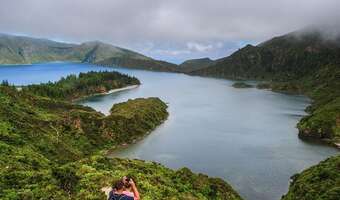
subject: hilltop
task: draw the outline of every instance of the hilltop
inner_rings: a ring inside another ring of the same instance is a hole
[[[197,70],[205,68],[215,63],[215,61],[214,61],[209,58],[198,58],[200,59],[195,59],[187,60],[180,64],[179,66],[179,70],[182,72],[187,73]]]
[[[163,61],[155,60],[151,58],[130,50],[118,47],[98,41],[87,42],[80,44],[76,44],[57,42],[51,40],[12,35],[0,34],[0,64],[28,64],[40,62],[61,61],[68,61],[89,63],[110,66],[116,66],[136,68],[160,71],[176,71],[176,65]]]

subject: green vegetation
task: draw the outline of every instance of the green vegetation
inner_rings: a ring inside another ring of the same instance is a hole
[[[235,84],[234,82],[232,86],[235,88],[252,88],[253,86],[244,82],[235,82]]]
[[[0,64],[28,64],[40,62],[59,61],[68,61],[90,63],[101,65],[114,66],[129,67],[149,70],[166,71],[176,71],[176,65],[167,62],[156,60],[133,51],[103,43],[98,41],[86,42],[79,45],[75,44],[62,43],[44,39],[40,39],[25,37],[0,34]]]
[[[152,130],[167,118],[167,105],[157,98],[131,100],[113,106],[110,115],[106,116],[88,107],[72,104],[61,97],[60,100],[48,97],[56,95],[41,95],[39,90],[33,90],[26,89],[19,91],[14,87],[6,85],[0,86],[0,199],[8,200],[25,199],[105,199],[105,194],[101,191],[102,187],[110,186],[115,180],[125,175],[132,175],[136,180],[143,199],[221,199],[236,200],[241,199],[229,185],[220,179],[213,179],[201,174],[196,175],[186,168],[176,171],[164,167],[158,164],[135,160],[117,159],[111,159],[104,156],[107,150],[125,144],[132,143]],[[82,81],[90,80],[107,81],[100,76],[107,73],[92,73],[80,75],[87,78]],[[67,77],[62,83],[48,84],[49,87],[54,88],[61,84],[77,83],[83,78],[75,79],[71,78],[71,83]],[[47,87],[44,83],[42,88]]]
[[[116,72],[111,72],[106,71],[102,72],[96,72],[80,73],[79,76],[74,75],[70,75],[54,83],[50,82],[45,84],[39,84],[31,85],[23,87],[23,91],[28,91],[37,95],[42,96],[49,97],[54,99],[67,100],[74,100],[86,96],[99,93],[104,93],[114,89],[125,87],[131,85],[139,85],[140,83],[137,78],[126,75]]]
[[[280,91],[306,94],[314,100],[313,104],[307,109],[309,115],[303,118],[298,124],[299,134],[300,138],[312,138],[329,142],[335,144],[340,144],[340,66],[340,39],[325,40],[320,33],[311,31],[301,31],[274,38],[257,46],[248,45],[234,53],[230,56],[219,60],[214,64],[208,67],[191,72],[190,74],[240,80],[247,80],[251,79],[263,81],[256,87],[261,88],[270,88],[274,91]]]
[[[327,159],[312,167],[306,170],[299,174],[294,175],[290,186],[289,191],[286,195],[282,197],[282,200],[338,200],[340,196],[340,155],[338,155]]]
[[[209,200],[214,199],[237,200],[241,199],[237,193],[227,184],[222,179],[210,178],[201,174],[193,174],[189,169],[185,168],[175,171],[164,167],[159,164],[152,162],[148,162],[137,160],[129,160],[116,158],[112,159],[106,158],[102,156],[93,156],[76,162],[70,163],[59,168],[59,172],[56,177],[57,181],[63,185],[70,183],[75,186],[68,189],[74,199],[106,199],[105,194],[101,192],[101,188],[109,186],[118,178],[128,174],[133,177],[142,195],[142,199],[146,200],[161,199],[202,199]]]
[[[110,132],[110,130],[114,130],[125,136],[116,139],[120,144],[126,142],[130,143],[136,139],[138,139],[143,136],[151,130],[152,130],[167,118],[168,113],[164,112],[167,106],[157,98],[148,98],[148,101],[142,98],[137,98],[139,99],[129,100],[126,102],[113,105],[110,111],[111,114],[105,119],[104,123],[107,124],[108,128],[107,132]],[[124,129],[116,129],[120,126],[126,127]]]
[[[1,54],[0,64],[22,64],[39,62],[56,61],[64,60],[67,61],[72,61],[94,63],[112,57],[140,59],[143,60],[152,60],[152,59],[132,51],[96,41],[83,43],[79,45],[75,44],[62,43],[44,39],[39,39],[27,37],[4,35],[0,35],[0,56]]]

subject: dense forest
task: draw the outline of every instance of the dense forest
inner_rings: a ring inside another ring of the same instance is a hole
[[[19,91],[16,87],[4,85],[0,86],[0,199],[10,200],[21,199],[106,199],[105,194],[100,189],[110,186],[116,180],[124,175],[130,175],[135,178],[143,199],[220,199],[237,200],[242,198],[223,180],[195,174],[186,168],[175,171],[164,167],[156,163],[115,158],[111,159],[105,156],[108,149],[118,147],[124,143],[131,143],[147,134],[168,117],[167,105],[158,98],[137,99],[114,105],[111,110],[111,114],[106,116],[88,107],[73,104],[68,101],[55,99],[48,97],[50,95],[36,95],[36,91],[26,89]],[[53,88],[60,83],[48,83],[49,87]],[[92,77],[92,71],[90,76],[82,73],[81,77]],[[76,80],[72,76],[69,80]],[[44,83],[42,88],[47,87]]]
[[[54,99],[67,100],[74,100],[82,97],[99,93],[104,93],[114,89],[125,87],[131,85],[139,85],[140,83],[137,78],[122,74],[114,71],[110,72],[106,71],[100,72],[96,72],[92,71],[87,73],[81,73],[77,76],[78,75],[70,75],[56,82],[51,82],[42,84],[38,84],[30,85],[23,87],[23,91],[28,91],[37,95],[42,96],[49,97]]]

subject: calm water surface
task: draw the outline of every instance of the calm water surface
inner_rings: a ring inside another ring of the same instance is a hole
[[[296,125],[301,116],[305,115],[304,108],[311,102],[303,96],[282,94],[253,88],[249,89],[236,89],[232,87],[232,81],[207,78],[193,77],[181,74],[164,73],[122,69],[115,70],[135,76],[141,80],[142,85],[138,88],[107,95],[91,97],[80,102],[84,105],[90,106],[106,114],[113,104],[135,98],[157,96],[169,104],[169,119],[143,140],[124,149],[117,151],[113,156],[144,159],[156,161],[175,169],[186,166],[194,171],[220,177],[228,181],[246,200],[278,200],[287,190],[290,176],[332,155],[337,154],[338,150],[322,145],[304,142],[298,139]],[[0,80],[5,79],[17,85],[52,81],[71,73],[77,73],[92,70],[113,70],[109,68],[97,67],[89,65],[69,63],[54,63],[20,66],[0,66]]]

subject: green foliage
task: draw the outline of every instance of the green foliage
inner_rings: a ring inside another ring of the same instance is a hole
[[[60,188],[69,194],[71,194],[75,192],[75,187],[78,183],[80,178],[81,177],[77,176],[76,172],[73,167],[66,165],[68,166],[64,166],[55,168],[52,169],[52,176],[57,180],[59,188]]]
[[[137,98],[139,99],[129,100],[126,102],[113,105],[110,111],[112,113],[105,119],[105,123],[109,129],[118,132],[125,137],[117,138],[119,142],[123,143],[127,141],[132,141],[139,138],[143,135],[150,130],[152,130],[168,117],[168,113],[163,111],[167,109],[167,105],[163,103],[157,98],[148,98],[148,102],[141,98]],[[124,129],[119,129],[119,127],[124,127]]]
[[[103,187],[112,185],[112,181],[119,177],[129,174],[132,174],[141,193],[143,199],[206,199],[229,199],[227,200],[242,199],[233,190],[230,186],[220,179],[215,179],[199,174],[195,174],[186,168],[176,171],[168,169],[156,163],[136,160],[117,159],[119,158],[109,159],[98,155],[77,162],[76,166],[77,174],[81,177],[79,185],[85,189],[79,194],[78,198],[85,198],[95,196],[102,186]]]
[[[331,139],[336,142],[340,142],[340,97],[339,97],[329,102],[324,105],[320,105],[311,112],[311,114],[305,117],[299,122],[298,127],[300,131],[299,136],[304,137],[314,137],[324,139]]]
[[[23,87],[23,90],[38,95],[48,97],[55,99],[68,100],[72,100],[80,98],[98,93],[104,93],[110,90],[119,88],[124,87],[130,85],[141,84],[137,78],[122,74],[117,72],[112,72],[104,71],[102,72],[96,72],[80,73],[79,76],[74,75],[70,75],[54,83],[50,82],[45,84],[39,84],[31,85]]]
[[[130,100],[113,106],[110,115],[106,116],[90,108],[72,104],[66,101],[62,101],[39,95],[27,90],[19,91],[14,87],[0,86],[0,199],[10,200],[21,199],[106,199],[105,195],[100,188],[111,186],[114,181],[125,175],[133,175],[144,199],[241,199],[229,185],[220,179],[211,179],[206,176],[194,174],[187,169],[176,171],[171,170],[158,164],[135,160],[117,159],[109,159],[102,155],[105,150],[126,143],[130,143],[147,134],[167,118],[167,105],[158,98],[154,98]],[[81,74],[80,78],[72,77],[64,79],[54,85],[49,82],[48,87],[54,88],[58,85],[65,87],[84,77],[88,80],[100,79],[105,82],[100,73],[92,73],[87,74]],[[40,88],[46,88],[45,84]]]
[[[282,200],[338,200],[340,196],[340,157],[339,155],[327,159],[312,167],[306,170],[299,174],[293,176],[292,179],[293,179],[287,194],[283,196]]]

